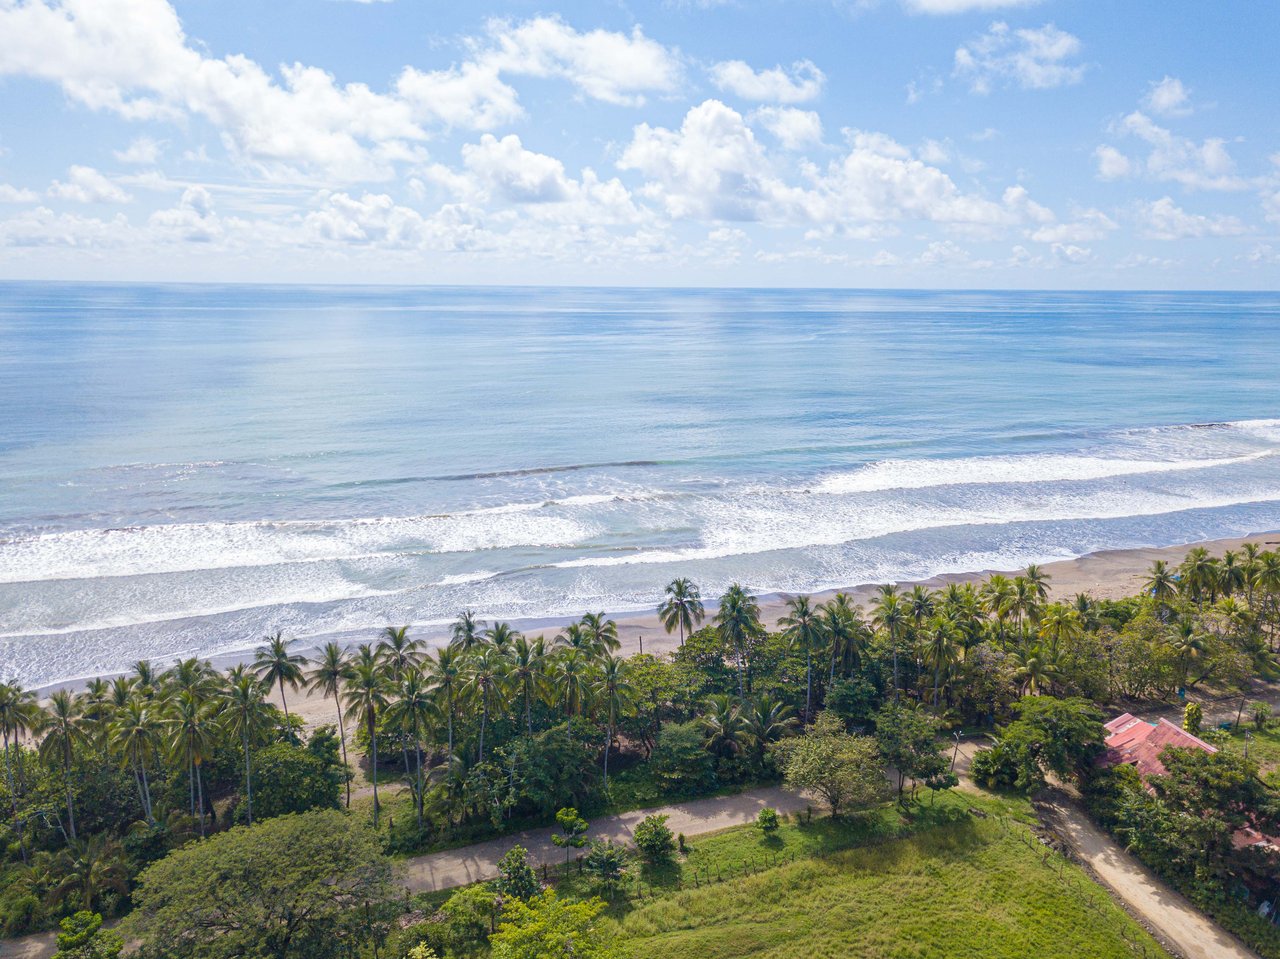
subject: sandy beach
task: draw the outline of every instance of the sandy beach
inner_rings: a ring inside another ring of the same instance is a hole
[[[1051,599],[1070,598],[1083,591],[1097,599],[1118,598],[1138,592],[1151,564],[1158,559],[1177,564],[1191,547],[1204,546],[1217,556],[1226,550],[1237,550],[1248,541],[1270,549],[1280,545],[1280,532],[1259,532],[1246,537],[1213,540],[1159,547],[1099,551],[1075,558],[1042,565],[1050,577]],[[655,612],[630,612],[615,615],[623,655],[640,653],[664,654],[678,647],[678,636],[665,633]],[[312,725],[337,722],[334,701],[300,691],[289,696],[290,709]],[[979,582],[996,572],[1015,575],[1022,570],[983,570],[939,575],[917,582],[935,589],[951,583]],[[763,622],[771,630],[785,613],[785,595],[775,593],[758,596]],[[544,636],[549,642],[570,620],[516,622],[512,624],[529,636]],[[837,592],[846,592],[859,604],[868,604],[878,584],[860,584],[841,590],[831,590],[811,595],[815,603],[827,600]],[[423,631],[419,636],[433,646],[447,642],[447,634]],[[704,597],[710,617],[715,597]],[[916,582],[899,584],[910,588]]]

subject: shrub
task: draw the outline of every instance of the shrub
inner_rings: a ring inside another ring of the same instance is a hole
[[[1266,726],[1272,714],[1272,706],[1266,702],[1259,701],[1253,703],[1250,708],[1251,717],[1257,731],[1262,731]]]
[[[637,847],[649,862],[655,862],[667,858],[675,847],[673,834],[666,824],[669,816],[656,814],[645,817],[637,826],[634,833],[634,840]]]
[[[521,846],[515,845],[503,857],[498,866],[500,876],[495,882],[495,889],[505,897],[527,900],[539,893],[540,886],[535,873],[528,860],[528,852]]]
[[[624,847],[607,839],[592,842],[584,863],[584,867],[607,893],[611,893],[621,883],[626,867],[626,852]]]
[[[1195,702],[1188,702],[1185,707],[1184,712],[1183,729],[1194,735],[1200,734],[1203,718],[1203,714],[1201,706]]]
[[[766,833],[776,831],[779,827],[779,817],[776,809],[767,807],[760,810],[756,820],[757,826]]]
[[[331,766],[307,748],[279,742],[262,750],[252,756],[253,812],[255,821],[292,813],[298,813],[319,808],[339,809],[343,775],[339,768]],[[237,818],[243,819],[247,814],[247,805],[237,809]]]
[[[670,790],[688,795],[711,791],[715,786],[715,760],[704,747],[704,736],[696,721],[678,724],[668,724],[661,730],[651,757],[651,766],[656,777]]]

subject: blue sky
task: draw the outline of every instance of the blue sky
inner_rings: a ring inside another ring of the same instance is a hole
[[[1038,0],[798,0],[664,3],[450,4],[435,0],[194,0],[0,0],[0,276],[11,278],[573,284],[1275,289],[1280,259],[1280,65],[1271,48],[1280,30],[1280,6]]]

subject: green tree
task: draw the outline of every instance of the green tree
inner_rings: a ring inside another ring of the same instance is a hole
[[[258,751],[253,759],[253,779],[259,784],[255,797],[257,815],[261,819],[316,809],[340,808],[341,780],[339,771],[328,765],[306,748],[287,743],[277,743]]]
[[[896,588],[892,583],[879,588],[872,615],[873,620],[888,636],[892,650],[893,672],[894,700],[898,699],[900,691],[899,652],[899,634],[908,621],[908,613]]]
[[[540,886],[533,868],[529,862],[527,849],[519,845],[515,845],[503,856],[498,865],[499,876],[494,883],[495,890],[507,899],[529,900],[538,894]]]
[[[583,866],[586,871],[610,897],[620,884],[625,874],[627,859],[626,848],[608,839],[591,841]]]
[[[378,826],[380,811],[378,788],[378,718],[381,710],[386,704],[386,680],[382,670],[366,645],[362,651],[366,654],[353,665],[351,676],[345,680],[343,697],[348,709],[355,711],[360,721],[364,724],[371,750],[371,762],[370,771],[373,787],[374,827]]]
[[[599,660],[597,678],[593,685],[594,700],[605,713],[606,727],[603,766],[604,785],[607,790],[609,757],[619,716],[634,709],[634,691],[629,683],[627,661],[606,651]]]
[[[782,740],[773,747],[783,773],[785,787],[795,791],[812,791],[821,795],[835,817],[844,809],[870,807],[883,799],[887,786],[880,765],[880,759],[874,738],[848,734],[839,718],[824,711],[818,714],[813,725],[802,735]]]
[[[658,608],[658,612],[667,634],[679,630],[680,646],[684,645],[686,635],[690,633],[703,621],[705,614],[698,587],[691,580],[681,577],[672,581],[665,589],[666,598]]]
[[[82,910],[60,921],[61,930],[56,937],[57,950],[52,959],[116,959],[123,949],[124,941],[117,933],[102,929],[103,918],[100,914]]]
[[[368,938],[366,905],[381,905],[395,896],[390,862],[384,857],[374,836],[335,809],[283,816],[220,833],[199,844],[179,848],[141,873],[133,896],[136,910],[125,920],[124,930],[154,954],[219,959],[258,957],[270,959],[333,959],[348,955],[348,944]]]
[[[700,722],[695,720],[687,723],[669,723],[662,728],[650,758],[650,767],[654,776],[669,790],[689,794],[709,791],[715,784],[715,759],[704,746],[704,733]]]
[[[284,638],[282,631],[266,637],[266,645],[256,649],[253,669],[269,690],[273,686],[278,686],[286,719],[289,715],[285,693],[286,684],[295,691],[304,680],[303,668],[306,663],[305,657],[288,652],[294,640]]]
[[[589,827],[588,821],[581,817],[577,809],[572,807],[566,807],[558,810],[555,818],[561,833],[553,834],[552,839],[554,844],[565,849],[566,862],[567,864],[571,848],[583,848],[587,843],[586,833]]]
[[[1104,732],[1101,714],[1091,702],[1079,698],[1029,697],[1013,705],[1018,718],[1002,731],[996,745],[976,755],[971,768],[974,778],[989,785],[1034,792],[1044,784],[1046,774],[1051,772],[1063,778],[1075,777],[1091,769],[1094,760],[1101,751]]]
[[[813,609],[808,596],[801,595],[788,599],[786,603],[788,611],[786,615],[777,622],[783,629],[783,636],[792,647],[797,647],[804,652],[806,667],[806,697],[804,718],[806,722],[813,718],[812,702],[813,698],[812,665],[813,651],[818,648],[824,638],[825,632],[820,613]]]
[[[666,825],[669,815],[653,814],[647,816],[638,823],[634,831],[633,838],[636,846],[648,861],[655,862],[666,860],[675,848],[674,835]]]
[[[875,737],[882,759],[898,773],[898,798],[903,796],[905,780],[909,778],[919,781],[931,780],[946,771],[948,763],[943,753],[943,745],[938,741],[939,721],[921,708],[915,708],[909,705],[888,703],[877,713]]]
[[[69,690],[61,689],[52,693],[39,727],[45,734],[40,744],[40,756],[47,763],[60,762],[62,767],[70,838],[74,840],[77,836],[71,771],[76,749],[85,742],[85,731],[81,721],[81,704]]]
[[[265,703],[262,684],[252,676],[242,671],[228,677],[228,685],[223,694],[224,712],[230,731],[240,739],[242,753],[247,820],[250,825],[253,821],[253,801],[251,767],[251,744],[269,723],[270,707]]]
[[[755,597],[748,595],[739,584],[733,583],[720,599],[719,608],[714,620],[721,641],[725,648],[733,651],[737,665],[739,698],[746,695],[745,677],[746,667],[752,649],[765,632],[760,622],[760,610]]]
[[[597,920],[605,904],[599,900],[577,901],[558,898],[554,891],[549,890],[526,903],[517,901],[504,911],[502,924],[491,938],[493,959],[613,959],[617,955],[610,937]]]
[[[1203,714],[1201,706],[1196,702],[1190,701],[1185,704],[1184,712],[1183,729],[1194,735],[1199,735],[1201,731],[1201,727],[1203,719]]]

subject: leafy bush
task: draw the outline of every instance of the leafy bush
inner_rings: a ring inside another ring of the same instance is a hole
[[[711,792],[716,786],[714,759],[704,747],[704,735],[696,720],[687,723],[669,724],[663,728],[658,737],[651,759],[652,771],[670,790],[687,795]]]
[[[760,810],[756,820],[756,824],[760,829],[766,833],[770,833],[779,829],[779,817],[776,809],[767,807]]]
[[[669,857],[675,846],[673,834],[666,825],[669,815],[655,814],[646,817],[637,825],[633,837],[637,847],[649,862],[656,862]]]
[[[337,766],[330,765],[307,748],[279,742],[260,751],[252,757],[253,813],[255,820],[266,819],[290,813],[297,813],[319,808],[339,809],[343,774]],[[247,804],[237,809],[237,818],[243,819],[247,814]]]
[[[496,890],[506,898],[528,900],[539,893],[540,886],[535,873],[528,860],[527,850],[521,846],[517,845],[511,848],[498,863],[499,877],[494,884]]]

